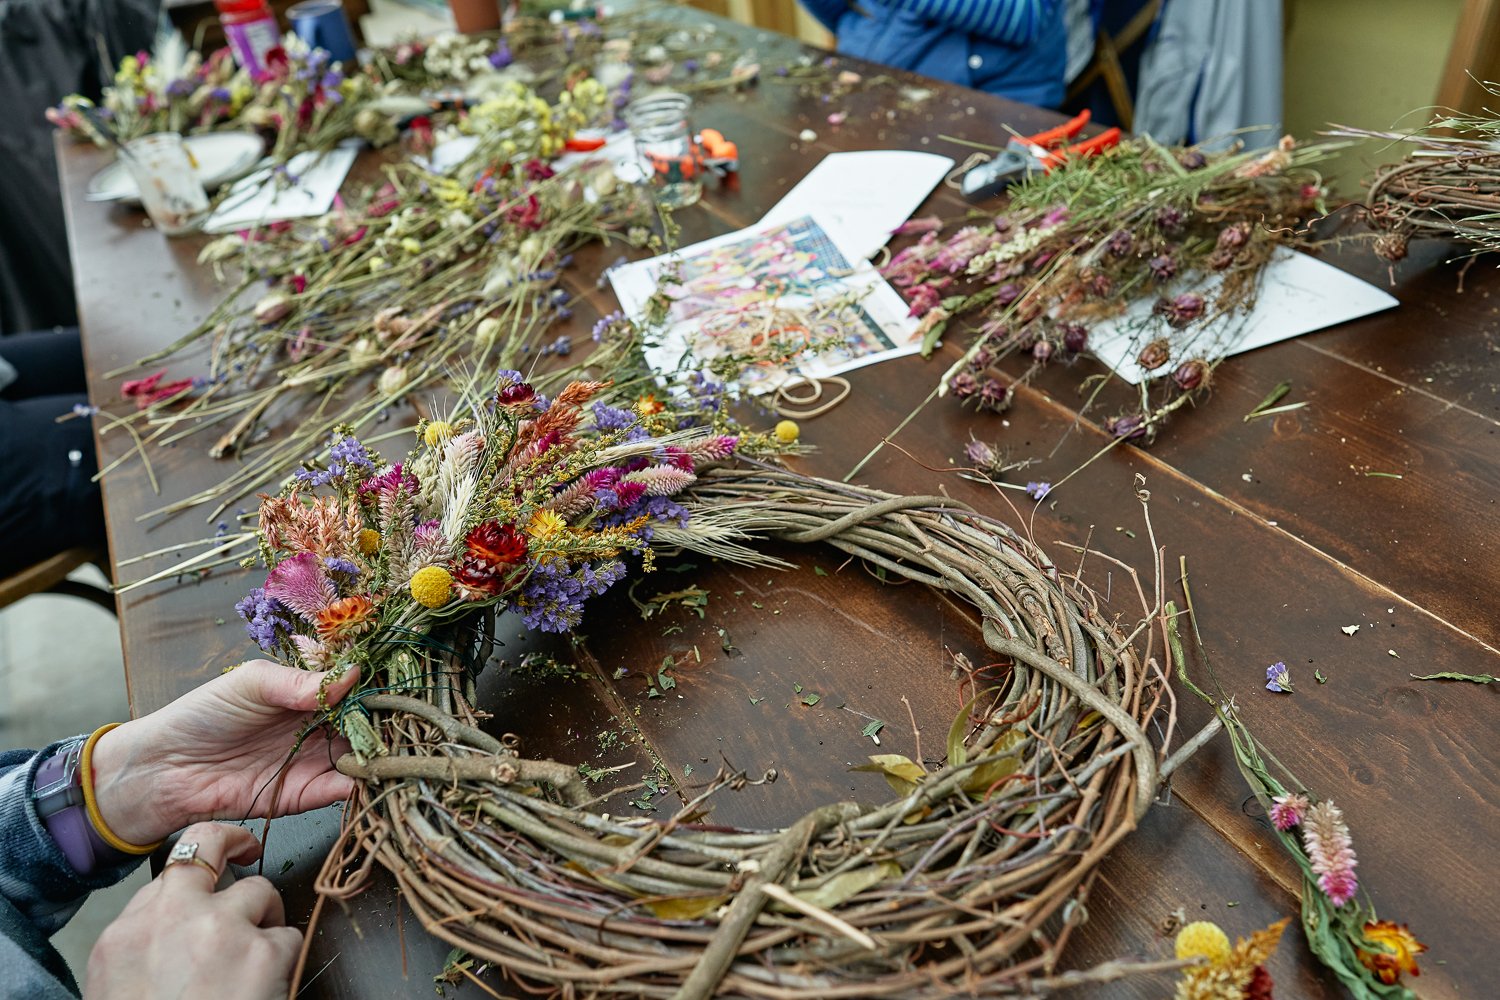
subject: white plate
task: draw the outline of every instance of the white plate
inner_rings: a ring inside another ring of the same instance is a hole
[[[211,191],[248,173],[262,156],[265,144],[258,134],[247,132],[223,132],[186,136],[183,142],[198,165],[199,173],[206,190]],[[95,174],[86,187],[85,198],[91,201],[118,201],[134,203],[139,201],[138,188],[125,165],[116,160]]]

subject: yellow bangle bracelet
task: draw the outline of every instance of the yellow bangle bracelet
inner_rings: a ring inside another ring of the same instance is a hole
[[[80,776],[86,811],[89,821],[101,838],[115,850],[132,855],[148,855],[160,847],[163,841],[148,845],[132,844],[120,838],[108,827],[98,808],[94,787],[94,776],[92,766],[92,752],[99,739],[105,734],[118,727],[120,723],[111,723],[99,728],[92,733],[86,742],[80,756]]]

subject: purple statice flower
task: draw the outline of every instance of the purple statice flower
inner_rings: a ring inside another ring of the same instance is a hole
[[[326,557],[323,562],[324,568],[332,575],[336,577],[345,577],[347,581],[351,581],[360,575],[360,568],[352,561],[336,557]]]
[[[618,310],[601,317],[594,325],[591,332],[592,341],[601,342],[615,324],[624,322],[625,318],[623,312]]]
[[[1039,501],[1043,500],[1051,492],[1052,486],[1049,482],[1041,481],[1032,481],[1027,483],[1025,491],[1028,496],[1034,500]]]
[[[572,341],[570,336],[566,335],[561,335],[549,346],[548,350],[553,354],[560,357],[566,357],[570,355],[572,351]]]
[[[1289,670],[1284,662],[1278,661],[1267,668],[1266,675],[1266,689],[1275,693],[1292,693],[1292,687],[1289,676]]]
[[[631,411],[610,406],[602,402],[596,402],[592,408],[596,430],[603,433],[626,430],[637,422],[637,415]]]
[[[327,90],[333,90],[339,87],[342,83],[344,79],[343,73],[337,69],[333,69],[324,74],[320,81],[320,85]]]
[[[235,605],[235,610],[246,623],[246,632],[262,651],[273,654],[279,642],[292,632],[292,624],[288,610],[273,598],[268,597],[262,588],[256,588]]]
[[[699,70],[700,66],[698,60],[690,58],[683,62],[682,66],[685,72],[690,75],[694,74]]]
[[[498,43],[495,50],[488,57],[491,66],[496,69],[501,69],[510,65],[515,60],[507,41],[502,38]]]
[[[166,94],[171,98],[184,98],[190,96],[196,88],[196,82],[187,78],[179,78],[171,81],[166,88]]]
[[[210,99],[220,102],[229,102],[232,98],[232,94],[228,88],[220,87],[212,89],[209,94]]]
[[[368,473],[374,471],[374,463],[367,449],[353,436],[341,436],[330,445],[328,471],[331,477],[340,477],[347,476],[358,470]]]
[[[539,563],[532,571],[512,609],[519,611],[527,628],[540,631],[558,633],[570,631],[581,622],[584,604],[588,598],[601,594],[625,575],[625,565],[617,560],[597,565],[586,563],[572,570],[562,560]]]

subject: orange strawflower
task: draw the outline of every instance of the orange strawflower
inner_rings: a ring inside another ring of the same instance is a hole
[[[635,408],[640,416],[650,416],[659,413],[665,408],[663,403],[656,398],[653,393],[645,393],[638,398]]]
[[[374,609],[374,604],[370,597],[365,595],[356,595],[335,601],[317,614],[316,624],[319,635],[325,638],[340,638],[364,631],[371,624],[370,619]]]
[[[1427,946],[1416,939],[1405,925],[1383,920],[1364,923],[1363,932],[1365,941],[1375,946],[1373,950],[1357,948],[1358,959],[1386,985],[1393,985],[1398,982],[1402,974],[1420,975],[1415,956],[1427,951]]]

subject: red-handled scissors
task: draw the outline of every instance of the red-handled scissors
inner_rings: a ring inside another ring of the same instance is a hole
[[[1120,128],[1112,128],[1081,142],[1069,145],[1068,141],[1077,136],[1091,118],[1090,110],[1085,109],[1072,119],[1051,129],[1028,136],[1012,138],[1007,145],[995,158],[972,169],[964,175],[961,188],[966,197],[977,200],[999,193],[1011,184],[1023,180],[1035,171],[1047,172],[1067,159],[1093,155],[1118,144],[1121,134]]]

